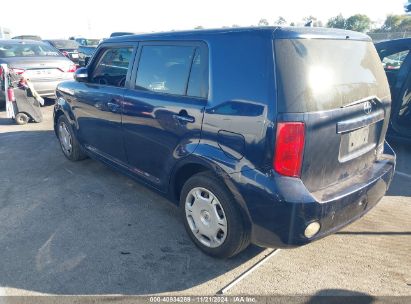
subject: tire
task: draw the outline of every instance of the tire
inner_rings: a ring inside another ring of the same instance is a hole
[[[30,118],[27,114],[23,113],[17,113],[15,116],[15,122],[19,125],[24,125],[28,123],[30,119]]]
[[[65,116],[61,115],[58,119],[57,124],[57,131],[58,137],[60,144],[60,146],[64,154],[69,160],[74,161],[79,161],[87,158],[86,154],[82,150],[81,146],[76,138],[71,125]]]
[[[250,231],[242,214],[230,191],[223,185],[219,179],[209,172],[204,172],[192,176],[183,186],[180,197],[180,209],[183,219],[185,228],[190,237],[198,248],[208,255],[219,258],[229,258],[239,253],[249,245],[250,241]],[[226,225],[224,229],[224,221]]]

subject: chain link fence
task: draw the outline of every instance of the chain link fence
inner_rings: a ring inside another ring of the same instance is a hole
[[[411,31],[406,31],[402,32],[398,32],[378,33],[367,33],[372,39],[374,42],[378,42],[380,41],[396,39],[407,38],[411,37]]]

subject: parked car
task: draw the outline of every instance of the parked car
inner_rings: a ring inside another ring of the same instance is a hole
[[[57,49],[65,56],[75,63],[78,64],[79,60],[78,50],[79,46],[79,43],[73,40],[45,40],[43,41],[48,43]]]
[[[16,36],[11,39],[26,40],[31,40],[40,41],[42,40],[40,36],[34,35],[19,35],[21,36]]]
[[[349,31],[312,28],[279,28],[263,27],[163,33],[110,38],[101,43],[88,66],[77,70],[74,81],[61,83],[57,89],[58,100],[54,112],[54,128],[65,156],[73,162],[90,156],[163,193],[179,206],[186,230],[196,245],[207,254],[219,257],[230,257],[240,252],[251,242],[260,246],[282,248],[304,245],[334,232],[364,215],[383,197],[393,177],[396,155],[384,140],[390,109],[389,85],[374,46],[369,36]]]
[[[79,65],[82,66],[86,66],[88,62],[94,53],[97,47],[100,42],[100,39],[92,39],[80,38],[76,38],[75,41],[77,41],[80,45],[78,49],[79,55]]]
[[[394,140],[411,142],[411,97],[410,93],[411,87],[411,56],[410,52],[411,48],[411,38],[393,40],[376,43],[376,47],[386,73],[390,87],[392,99],[392,105],[391,118],[387,136],[390,139]]]
[[[39,95],[49,97],[54,97],[57,84],[64,80],[68,80],[73,79],[73,75],[77,67],[68,59],[61,54],[54,48],[44,42],[23,40],[12,40],[0,40],[0,64],[5,64],[16,73],[30,79]],[[0,88],[0,103],[4,104],[5,97],[3,88]]]

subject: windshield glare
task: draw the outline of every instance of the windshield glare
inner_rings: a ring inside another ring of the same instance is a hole
[[[60,56],[57,50],[56,50],[50,46],[41,44],[0,44],[0,58],[19,57],[39,57],[56,56]]]

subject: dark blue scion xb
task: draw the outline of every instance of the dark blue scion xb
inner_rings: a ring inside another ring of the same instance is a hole
[[[74,80],[58,85],[54,117],[54,127],[65,156],[74,161],[92,157],[163,193],[180,207],[185,227],[193,242],[207,254],[218,257],[230,257],[240,252],[251,242],[260,246],[281,248],[304,245],[336,231],[365,214],[384,196],[394,174],[395,154],[385,140],[391,100],[387,79],[377,53],[368,36],[354,32],[327,29],[266,27],[178,32],[127,36],[108,39],[100,44],[88,66],[77,71]]]

